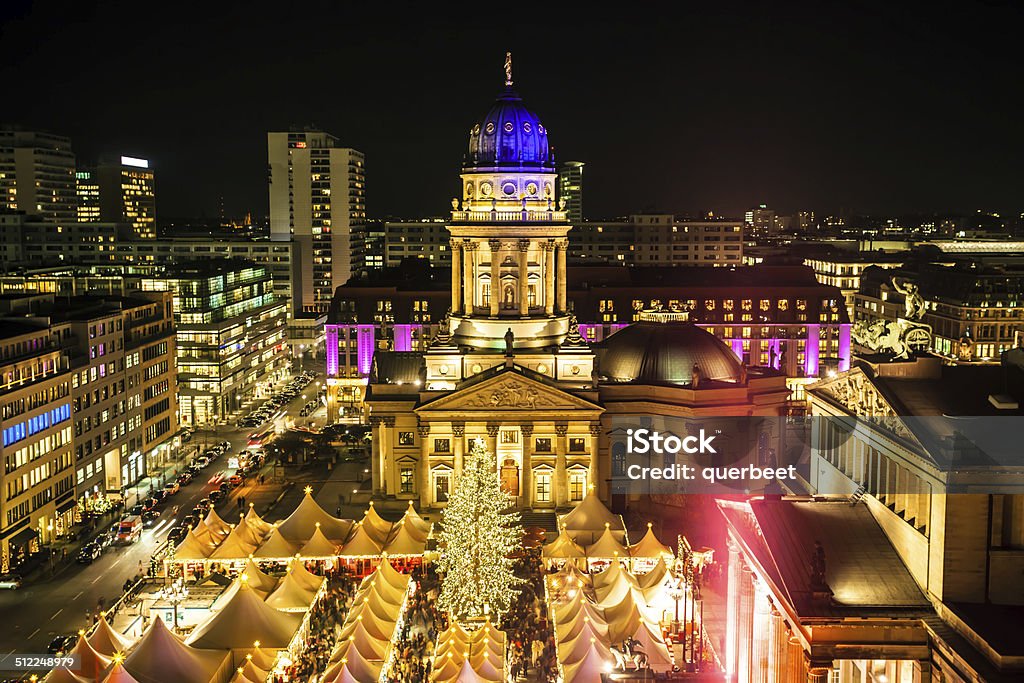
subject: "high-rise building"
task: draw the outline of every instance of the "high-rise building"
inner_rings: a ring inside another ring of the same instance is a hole
[[[612,263],[643,266],[666,265],[705,266],[737,266],[743,262],[743,225],[738,221],[729,221],[716,218],[693,221],[678,220],[672,214],[638,214],[619,221],[591,221],[576,225],[569,235],[569,257],[577,261],[592,264]]]
[[[42,132],[20,130],[12,127],[0,128],[0,208],[14,209],[60,224],[65,224],[77,221],[75,177],[75,159],[69,138]]]
[[[268,161],[271,240],[296,242],[293,277],[293,315],[325,313],[329,307],[334,290],[350,278],[353,268],[353,242],[359,239],[365,219],[365,156],[357,150],[338,146],[338,139],[325,131],[268,132]]]
[[[583,174],[584,162],[568,161],[560,165],[558,177],[558,192],[560,208],[565,210],[571,223],[575,225],[583,222]]]
[[[99,187],[100,219],[105,222],[131,224],[135,237],[147,239],[156,238],[156,227],[155,178],[149,160],[121,155],[118,161],[99,165],[96,172]]]
[[[77,216],[79,222],[95,222],[100,220],[100,188],[94,169],[80,169],[75,172],[77,205]]]
[[[161,275],[143,279],[141,283],[143,291],[169,291],[174,293],[174,309],[179,385],[180,418],[183,424],[198,425],[222,422],[248,399],[266,394],[275,382],[283,378],[288,372],[289,356],[286,350],[286,304],[275,298],[270,274],[267,267],[236,259],[223,259],[176,263],[167,267]]]
[[[0,571],[7,572],[25,560],[43,544],[49,544],[73,524],[75,501],[74,457],[72,446],[71,376],[66,355],[53,337],[49,328],[24,319],[0,320],[0,429],[2,433],[0,483],[5,494],[0,502]]]
[[[768,208],[766,204],[761,204],[757,207],[749,210],[745,212],[745,222],[750,232],[751,236],[756,238],[767,237],[775,233],[776,229],[776,214],[774,210]]]

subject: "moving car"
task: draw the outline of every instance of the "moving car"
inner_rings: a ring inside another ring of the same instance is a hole
[[[232,487],[240,486],[243,482],[243,478],[240,474],[236,473],[229,478],[227,483]]]
[[[96,542],[91,542],[86,544],[80,549],[76,559],[79,564],[90,564],[95,560],[101,556],[102,552],[101,548]]]
[[[150,527],[154,526],[156,521],[160,516],[160,512],[155,510],[146,510],[141,516],[143,523],[143,527]]]
[[[48,646],[48,653],[59,656],[64,654],[74,647],[77,642],[78,635],[58,635],[52,640]]]
[[[19,575],[11,573],[0,575],[0,589],[9,589],[13,590],[19,588],[22,584],[22,579]]]

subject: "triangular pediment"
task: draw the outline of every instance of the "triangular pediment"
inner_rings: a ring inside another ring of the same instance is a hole
[[[861,367],[856,367],[835,377],[816,383],[808,390],[813,394],[825,398],[842,409],[847,415],[870,423],[895,435],[920,445],[918,440],[890,402],[868,374]]]
[[[468,384],[417,408],[416,412],[452,411],[450,410],[487,412],[526,411],[538,410],[545,411],[574,410],[604,411],[600,406],[553,386],[525,376],[513,369],[508,369],[480,382]]]

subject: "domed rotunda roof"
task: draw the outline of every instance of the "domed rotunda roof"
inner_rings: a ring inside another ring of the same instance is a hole
[[[505,89],[486,114],[470,131],[468,150],[464,163],[464,168],[470,170],[497,168],[533,169],[545,171],[554,171],[554,159],[548,143],[547,131],[536,115],[529,111],[512,87],[511,70],[511,58],[509,54],[506,58],[506,76]]]
[[[611,335],[598,348],[598,371],[604,381],[615,383],[658,384],[688,385],[692,383],[694,365],[699,368],[702,381],[711,380],[739,382],[742,374],[740,362],[729,346],[710,333],[689,322],[637,322]]]

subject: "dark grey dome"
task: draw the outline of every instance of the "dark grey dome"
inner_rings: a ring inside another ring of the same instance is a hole
[[[702,380],[738,382],[741,376],[741,364],[729,346],[710,333],[688,322],[637,322],[611,335],[598,348],[598,373],[605,381],[638,383],[691,385],[694,365],[698,366]]]

